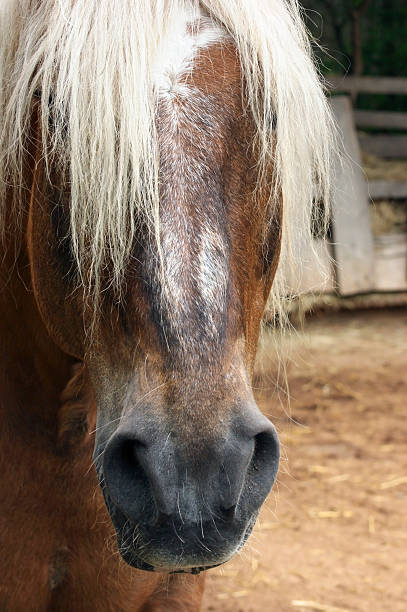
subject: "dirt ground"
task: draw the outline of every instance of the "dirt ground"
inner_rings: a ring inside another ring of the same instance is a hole
[[[292,360],[287,368],[291,397],[290,408],[284,396],[284,384],[276,393],[273,367],[258,393],[262,410],[276,423],[283,445],[283,453],[278,482],[262,510],[260,519],[247,546],[239,556],[224,566],[209,572],[203,610],[207,612],[318,612],[406,612],[407,605],[407,309],[319,315],[307,322],[303,332],[291,341]]]

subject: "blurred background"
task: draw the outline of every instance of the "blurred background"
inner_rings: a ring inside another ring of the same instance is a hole
[[[338,74],[377,76],[407,76],[407,40],[406,36],[407,4],[402,0],[303,0],[301,4],[304,9],[306,23],[314,38],[327,52],[317,50],[318,56],[323,65],[323,71]],[[366,99],[366,108],[407,110],[407,101],[399,98],[387,100],[385,96]]]
[[[337,166],[329,240],[315,236],[314,246],[323,265],[319,267],[304,253],[307,264],[301,277],[292,280],[293,289],[303,295],[290,306],[293,329],[277,342],[272,333],[264,336],[257,364],[256,391],[261,408],[277,426],[282,443],[282,459],[278,482],[266,503],[254,532],[242,555],[223,567],[210,571],[203,610],[218,612],[313,612],[406,612],[407,603],[407,390],[407,0],[301,0],[307,26],[313,38],[316,58],[326,79],[329,98],[338,126],[345,162]],[[289,356],[279,360],[277,354]]]

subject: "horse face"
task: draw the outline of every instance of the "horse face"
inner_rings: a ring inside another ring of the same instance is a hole
[[[41,312],[52,335],[63,349],[84,360],[92,381],[98,412],[94,460],[109,512],[115,526],[121,555],[129,564],[142,569],[162,571],[197,571],[227,561],[247,540],[260,507],[276,478],[280,450],[274,426],[259,412],[251,393],[251,376],[262,315],[276,269],[280,240],[280,208],[277,204],[270,223],[267,192],[256,189],[257,177],[253,127],[242,107],[241,76],[234,49],[214,46],[202,53],[193,72],[183,77],[182,87],[174,87],[162,96],[156,113],[160,158],[160,234],[159,247],[142,227],[123,281],[122,295],[118,304],[106,289],[90,343],[83,331],[88,313],[82,297],[70,289],[67,258],[55,229],[64,225],[64,203],[56,224],[46,206],[38,206],[32,198],[29,237],[33,284]],[[41,192],[47,201],[54,199],[45,179]],[[45,274],[40,264],[47,259],[53,272]],[[269,224],[264,248],[266,220]]]

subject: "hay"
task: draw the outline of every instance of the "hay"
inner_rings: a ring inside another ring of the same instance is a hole
[[[323,604],[313,601],[294,600],[290,603],[295,607],[306,609],[310,609],[316,612],[350,612],[344,609],[333,606]]]
[[[406,202],[397,202],[389,200],[377,200],[371,209],[372,227],[373,235],[377,235],[407,231],[407,209]],[[372,181],[376,180],[395,181],[407,181],[407,160],[385,160],[369,154],[363,153],[362,157],[364,170],[367,180]]]
[[[407,232],[407,207],[404,203],[385,200],[377,201],[372,205],[371,210],[372,229],[374,237],[386,234],[400,233]]]
[[[407,484],[407,476],[404,476],[397,478],[381,483],[380,488],[382,489],[386,489],[396,487],[405,484]]]
[[[353,517],[354,515],[353,511],[349,510],[339,511],[341,510],[320,510],[320,511],[313,509],[308,509],[307,513],[310,519],[338,519],[343,518],[348,519]]]
[[[339,474],[341,475],[334,476],[328,479],[327,478],[327,482],[332,483],[337,483],[344,482],[350,479],[350,474]]]
[[[385,160],[363,152],[362,157],[362,161],[365,173],[368,180],[382,180],[407,181],[407,160]]]

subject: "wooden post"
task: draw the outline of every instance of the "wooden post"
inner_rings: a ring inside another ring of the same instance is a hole
[[[365,76],[359,77],[348,77],[336,75],[330,75],[328,78],[330,88],[339,93],[360,93],[377,94],[379,93],[387,95],[407,95],[407,78],[403,77],[369,77]]]
[[[337,161],[335,171],[335,190],[334,194],[332,216],[334,240],[334,257],[336,264],[337,283],[339,291],[342,295],[348,295],[366,292],[372,289],[374,285],[374,250],[369,207],[368,188],[362,171],[360,150],[354,123],[352,106],[349,98],[345,96],[332,97],[330,102],[333,110],[342,140],[344,158]]]

